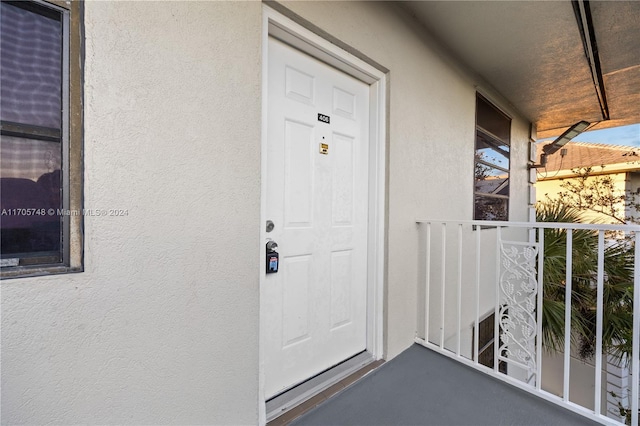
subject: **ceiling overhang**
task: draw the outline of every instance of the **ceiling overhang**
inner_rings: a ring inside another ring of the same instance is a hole
[[[433,38],[446,47],[453,57],[478,75],[537,127],[538,137],[556,136],[576,121],[585,120],[594,124],[589,130],[640,123],[640,1],[567,1],[402,1],[402,7],[409,11]]]

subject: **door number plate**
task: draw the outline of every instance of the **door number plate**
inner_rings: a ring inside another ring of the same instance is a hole
[[[318,113],[318,121],[320,121],[329,124],[330,122],[330,116]]]

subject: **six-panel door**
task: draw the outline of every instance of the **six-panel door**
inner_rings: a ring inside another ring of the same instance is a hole
[[[369,132],[369,86],[277,40],[270,38],[268,64],[268,137],[266,157],[266,219],[274,223],[273,230],[265,235],[278,243],[279,271],[265,276],[262,307],[266,397],[271,397],[325,370],[366,349],[367,302],[367,252]]]

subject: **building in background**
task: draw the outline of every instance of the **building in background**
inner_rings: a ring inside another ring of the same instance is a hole
[[[536,200],[542,202],[552,199],[564,198],[566,202],[582,204],[583,217],[585,222],[617,224],[635,220],[640,216],[638,211],[633,205],[638,199],[640,188],[640,149],[634,147],[582,142],[569,142],[564,148],[547,158],[546,167],[537,169]],[[538,156],[545,144],[537,144]]]
[[[583,222],[619,224],[636,221],[640,214],[633,204],[637,202],[640,191],[640,150],[636,147],[583,142],[569,142],[559,151],[547,158],[546,167],[538,169],[537,181],[535,185],[537,202],[544,202],[554,200],[560,200],[574,206],[578,200],[584,204],[581,210]],[[609,357],[602,373],[603,392],[606,392],[606,401],[602,400],[602,410],[612,415],[618,412],[619,395],[626,395],[629,384],[630,373],[628,365],[619,365],[613,357]],[[581,359],[578,355],[578,351],[571,351],[571,367],[573,378],[570,389],[573,401],[583,406],[593,407],[594,376],[595,370],[593,359]],[[543,385],[546,390],[557,395],[562,395],[563,352],[544,353],[543,370]],[[538,157],[542,151],[543,142],[536,145]]]

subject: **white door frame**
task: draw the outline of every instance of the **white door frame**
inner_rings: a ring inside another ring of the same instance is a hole
[[[340,48],[267,6],[263,4],[262,50],[262,126],[261,149],[264,154],[267,150],[268,78],[268,39],[271,35],[292,45],[298,49],[368,84],[370,88],[370,100],[369,137],[370,143],[369,166],[369,205],[367,279],[368,284],[367,297],[367,350],[377,360],[383,358],[383,310],[385,257],[384,242],[385,237],[386,153],[386,78],[385,73]],[[265,243],[267,236],[265,227],[266,217],[266,157],[263,153],[261,157],[261,213],[259,254],[260,282],[260,296],[263,301]],[[266,424],[264,385],[264,370],[262,328],[263,324],[261,307],[259,358],[259,424]]]

